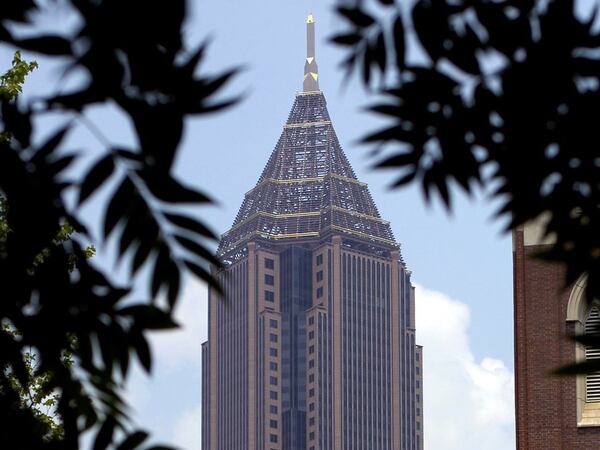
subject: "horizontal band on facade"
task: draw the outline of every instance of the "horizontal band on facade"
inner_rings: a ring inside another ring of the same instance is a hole
[[[238,224],[222,235],[222,239],[227,236],[240,227],[248,223],[258,217],[269,217],[279,219],[309,217],[317,217],[323,214],[329,209],[354,216],[363,218],[377,222],[385,225],[389,225],[389,221],[382,219],[378,217],[345,209],[337,206],[331,205],[319,211],[295,213],[276,214],[264,212],[258,212],[250,216]]]
[[[296,97],[302,96],[321,95],[322,95],[322,91],[318,90],[314,91],[300,91],[295,93]]]
[[[218,256],[222,256],[231,250],[235,248],[244,241],[248,240],[254,236],[259,236],[268,239],[273,239],[277,240],[294,238],[309,237],[320,237],[327,231],[332,230],[341,231],[341,232],[358,236],[364,239],[378,241],[394,247],[399,247],[396,241],[371,235],[369,234],[334,225],[328,225],[320,231],[312,232],[278,234],[274,234],[256,230],[249,233],[239,240],[229,246],[228,249],[219,252]]]
[[[244,194],[247,196],[257,189],[265,184],[269,183],[280,184],[288,184],[318,182],[324,181],[326,177],[313,177],[309,178],[281,179],[270,178],[266,178]],[[367,183],[358,180],[354,178],[346,177],[335,173],[331,173],[327,175],[327,176],[361,186],[368,186]]]
[[[331,121],[320,121],[316,122],[308,122],[300,123],[286,124],[282,127],[285,129],[296,128],[307,128],[316,126],[320,126],[331,125]]]

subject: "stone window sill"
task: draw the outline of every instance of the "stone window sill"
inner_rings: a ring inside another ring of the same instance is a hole
[[[585,402],[583,406],[583,410],[582,412],[581,419],[578,423],[578,427],[600,427],[600,402],[590,403]]]

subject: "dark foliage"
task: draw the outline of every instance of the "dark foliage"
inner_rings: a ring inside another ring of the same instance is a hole
[[[376,73],[382,101],[370,110],[389,119],[391,125],[366,137],[364,141],[375,145],[386,154],[378,158],[377,167],[395,170],[397,174],[393,186],[400,187],[413,182],[420,183],[427,203],[435,193],[449,210],[452,204],[452,186],[457,186],[469,195],[482,186],[492,191],[491,196],[502,200],[503,204],[497,215],[509,218],[509,230],[547,212],[546,233],[556,236],[556,245],[541,257],[567,264],[566,286],[586,275],[588,300],[600,299],[600,144],[596,122],[600,107],[600,35],[592,26],[597,15],[584,22],[577,17],[573,0],[528,0],[482,1],[418,0],[411,4],[410,11],[398,1],[369,0],[346,3],[337,10],[348,24],[348,31],[331,39],[349,50],[344,64],[349,73],[357,69],[367,87],[374,87]],[[420,44],[421,64],[407,58],[406,43],[411,36]]]
[[[120,390],[134,356],[149,373],[153,363],[147,339],[148,332],[177,327],[171,316],[178,297],[183,272],[187,270],[214,286],[207,263],[218,264],[205,245],[216,236],[197,219],[177,211],[178,205],[206,205],[211,199],[174,178],[171,172],[187,116],[214,112],[234,102],[215,100],[215,94],[233,76],[234,70],[212,78],[198,76],[196,69],[203,58],[205,46],[188,53],[182,41],[182,26],[186,13],[186,1],[155,2],[104,0],[65,0],[44,6],[74,8],[81,18],[80,27],[69,35],[46,35],[43,31],[25,38],[13,31],[19,23],[35,27],[32,13],[44,13],[43,2],[10,0],[0,8],[0,42],[37,54],[66,61],[67,71],[84,70],[89,75],[87,84],[77,91],[36,100],[36,105],[19,105],[10,98],[0,98],[1,131],[10,133],[11,140],[0,140],[0,193],[7,201],[6,221],[9,231],[0,243],[0,276],[2,283],[0,321],[18,332],[19,338],[0,332],[0,417],[4,442],[18,442],[18,449],[79,449],[81,433],[96,428],[94,449],[163,448],[145,446],[147,433],[131,429]],[[137,135],[138,148],[107,147],[80,183],[67,182],[62,175],[79,154],[67,154],[61,144],[72,126],[59,129],[42,145],[33,145],[34,119],[55,111],[83,116],[91,105],[112,103],[129,117]],[[70,210],[63,201],[66,190],[77,190],[79,206],[110,181],[116,185],[104,214],[103,239],[113,236],[118,242],[119,259],[127,255],[132,281],[144,265],[151,268],[151,298],[134,301],[129,297],[131,286],[117,286],[85,259],[85,249],[72,239],[53,246],[43,263],[31,268],[36,256],[52,242],[63,223],[69,222],[83,238],[90,237],[78,217],[78,209]],[[18,407],[18,395],[6,381],[8,372],[25,383],[26,373],[22,356],[26,349],[39,355],[39,370],[52,374],[51,381],[60,394],[57,412],[64,424],[64,440],[48,442],[31,412]],[[72,354],[73,366],[62,363],[65,352]],[[78,262],[73,271],[67,270],[75,256]],[[162,292],[168,300],[165,305],[157,301]]]

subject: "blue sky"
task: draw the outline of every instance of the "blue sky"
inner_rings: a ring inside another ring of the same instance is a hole
[[[356,144],[359,137],[386,124],[363,110],[373,99],[354,78],[342,87],[343,74],[338,66],[344,54],[326,41],[341,25],[332,14],[333,2],[264,0],[256,2],[198,0],[190,3],[192,14],[186,26],[185,40],[193,47],[208,37],[213,40],[202,71],[209,73],[243,64],[244,69],[223,95],[243,94],[244,100],[238,106],[219,114],[189,121],[175,170],[178,177],[211,193],[220,205],[197,211],[220,234],[230,227],[245,194],[255,184],[280,134],[296,93],[301,88],[305,50],[305,17],[312,10],[317,23],[317,59],[320,75],[320,86],[328,100],[328,106],[338,137],[359,178],[367,183],[384,219],[390,220],[417,288],[417,340],[425,345],[425,440],[427,449],[500,450],[514,445],[512,402],[513,331],[512,326],[512,260],[510,236],[500,233],[501,225],[490,219],[497,206],[483,195],[473,200],[458,196],[452,216],[438,202],[427,208],[417,187],[390,192],[391,173],[370,170],[369,148]],[[157,353],[156,369],[152,380],[137,372],[129,384],[128,394],[137,423],[152,430],[159,441],[176,442],[193,450],[199,449],[200,379],[200,345],[206,335],[206,288],[192,281],[186,287],[178,315],[186,330],[159,336],[153,340]],[[130,125],[110,107],[91,110],[89,114],[115,142],[131,141]],[[65,89],[56,67],[37,57],[41,67],[27,82],[28,95],[50,88]],[[71,146],[84,149],[86,155],[75,176],[102,147],[85,129],[79,128],[70,139]],[[124,275],[112,264],[110,246],[101,246],[96,262],[119,277]],[[102,205],[102,196],[84,211],[90,224],[97,220]],[[70,21],[69,15],[55,14],[47,27],[64,28]],[[0,67],[9,66],[10,50],[0,48]]]

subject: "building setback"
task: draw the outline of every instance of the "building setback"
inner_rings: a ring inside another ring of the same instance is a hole
[[[218,252],[224,268],[215,273],[224,288],[225,298],[212,289],[209,294],[209,341],[202,346],[203,389],[202,450],[418,450],[423,449],[422,348],[415,343],[414,289],[388,221],[382,220],[366,185],[358,180],[340,146],[327,111],[325,97],[320,90],[314,48],[314,19],[309,15],[307,22],[308,41],[303,90],[297,95],[279,141],[255,187],[247,193],[232,228],[223,235]]]
[[[576,334],[593,333],[600,322],[600,308],[587,303],[584,297],[585,279],[581,279],[567,290],[564,286],[566,267],[534,258],[536,254],[549,249],[553,240],[543,236],[543,218],[517,229],[513,234],[515,342],[516,429],[518,450],[590,450],[600,448],[600,373],[587,375],[561,377],[551,374],[557,368],[586,360],[600,358],[600,351],[576,343],[568,337]]]

